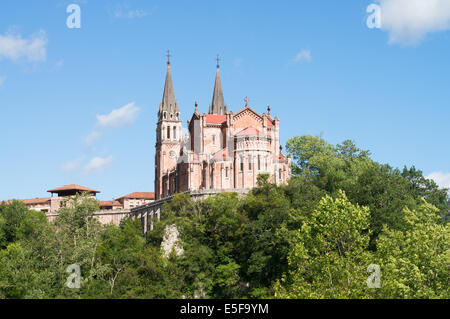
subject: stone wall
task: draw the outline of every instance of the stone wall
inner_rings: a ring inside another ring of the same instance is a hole
[[[125,218],[130,216],[131,211],[129,210],[111,210],[109,211],[102,211],[96,212],[93,214],[94,218],[95,218],[100,221],[101,224],[106,225],[112,224],[118,226],[119,226],[121,221]],[[55,220],[58,215],[57,213],[46,214],[48,220],[51,222]]]

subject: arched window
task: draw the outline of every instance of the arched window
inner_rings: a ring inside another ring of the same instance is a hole
[[[282,177],[282,169],[279,169],[279,178],[281,181]]]
[[[241,155],[240,160],[240,170],[243,171],[244,171],[244,159]]]
[[[177,129],[174,125],[173,130],[173,138],[176,139],[177,137],[176,131]]]
[[[258,170],[261,170],[261,161],[260,156],[259,154],[257,159],[258,165]]]
[[[248,160],[249,160],[248,165],[249,163],[248,168],[250,171],[252,168],[252,155],[249,155]]]
[[[170,136],[170,126],[168,126],[167,129],[167,139],[168,139],[172,138]]]

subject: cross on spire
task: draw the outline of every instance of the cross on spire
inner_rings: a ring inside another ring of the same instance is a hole
[[[248,104],[250,100],[249,99],[247,95],[244,100],[246,103],[246,105],[244,106],[248,107]]]
[[[167,64],[170,65],[170,59],[171,55],[170,54],[170,50],[167,50],[167,56],[168,60]]]
[[[217,64],[217,68],[219,68],[220,57],[218,53],[217,55],[217,59],[216,57]]]

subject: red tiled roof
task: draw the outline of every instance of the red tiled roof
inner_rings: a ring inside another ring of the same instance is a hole
[[[267,119],[267,125],[270,126],[274,126],[274,125],[270,119]]]
[[[226,158],[229,157],[228,150],[226,149],[222,149],[224,150],[221,150],[214,155],[214,158],[218,159],[222,158]]]
[[[99,203],[100,207],[113,206],[123,206],[119,203],[121,202],[115,201],[99,201]]]
[[[54,193],[62,192],[67,191],[74,191],[72,190],[79,191],[85,191],[89,192],[100,193],[100,191],[99,191],[85,187],[79,185],[73,184],[69,185],[67,185],[47,191],[47,192]]]
[[[133,192],[133,193],[123,196],[115,200],[117,200],[125,198],[142,199],[153,199],[155,198],[155,194],[152,192]]]
[[[226,122],[226,115],[208,114],[206,114],[206,122],[209,123],[215,123],[219,124],[225,122]]]
[[[241,135],[261,135],[262,133],[257,129],[253,127],[247,127],[247,128],[243,130],[237,134],[238,136]]]
[[[50,202],[51,199],[49,198],[36,198],[34,199],[29,199],[21,200],[27,205],[31,205],[44,204]]]

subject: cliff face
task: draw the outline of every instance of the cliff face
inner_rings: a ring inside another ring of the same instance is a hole
[[[163,240],[161,244],[161,248],[163,251],[163,257],[168,258],[172,251],[175,250],[175,254],[180,257],[184,252],[181,242],[179,239],[179,233],[177,228],[176,225],[167,225],[165,229]]]

